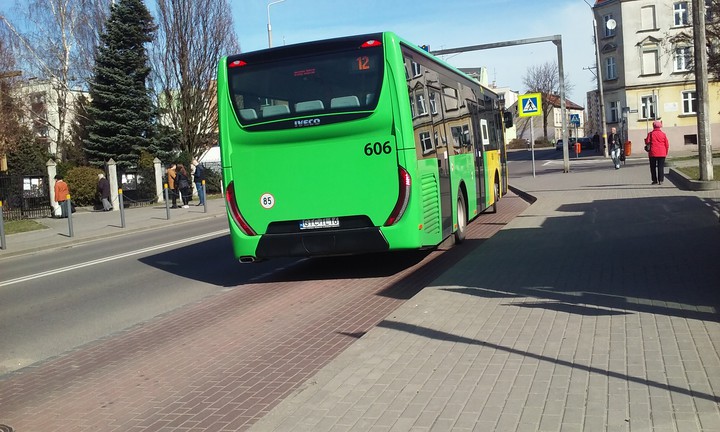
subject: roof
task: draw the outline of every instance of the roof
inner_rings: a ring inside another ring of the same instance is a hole
[[[560,107],[560,99],[558,95],[547,95],[547,102],[555,107]],[[579,110],[584,110],[584,107],[577,104],[573,102],[568,99],[565,99],[566,109]]]

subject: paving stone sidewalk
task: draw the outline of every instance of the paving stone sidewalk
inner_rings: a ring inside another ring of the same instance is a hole
[[[562,173],[562,161],[540,162],[534,178],[527,162],[511,162],[511,185],[538,199],[516,219],[380,323],[263,418],[250,430],[263,431],[720,431],[720,314],[720,252],[719,191],[685,192],[666,181],[662,187],[651,186],[646,157],[634,157],[617,171],[602,157],[574,161],[570,173]]]

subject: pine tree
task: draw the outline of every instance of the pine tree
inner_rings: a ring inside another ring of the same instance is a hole
[[[145,44],[151,42],[156,28],[151,15],[142,0],[120,0],[111,7],[110,16],[103,34],[96,58],[93,77],[90,86],[91,101],[88,111],[92,120],[88,127],[89,136],[85,148],[89,163],[96,166],[103,166],[111,157],[116,162],[120,171],[124,171],[135,166],[142,151],[148,149],[152,145],[155,112],[146,83],[150,71]]]

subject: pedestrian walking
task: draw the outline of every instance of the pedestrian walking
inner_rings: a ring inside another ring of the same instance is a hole
[[[55,199],[60,209],[60,213],[59,217],[63,218],[67,218],[69,213],[71,210],[68,206],[67,196],[70,194],[69,188],[67,184],[64,180],[62,175],[57,175],[53,178],[55,179],[54,191],[55,195]]]
[[[664,180],[664,165],[669,149],[669,142],[665,133],[661,130],[662,126],[662,122],[658,120],[653,122],[653,130],[649,132],[645,140],[646,148],[648,152],[652,184],[655,185],[657,184],[662,185]]]
[[[183,208],[189,208],[189,203],[191,191],[190,183],[190,179],[186,169],[182,164],[177,164],[176,181],[176,187],[180,194]]]
[[[172,206],[169,208],[177,209],[177,202],[176,179],[177,174],[176,171],[176,164],[172,163],[166,172],[167,178],[168,189],[168,193],[172,201]]]
[[[615,167],[615,169],[619,169],[621,161],[621,155],[622,153],[620,139],[618,135],[615,127],[611,127],[611,132],[608,137],[608,143],[611,157]]]
[[[600,137],[598,133],[595,133],[593,137],[592,138],[593,147],[596,153],[600,153]]]
[[[113,209],[110,200],[110,184],[107,178],[105,178],[104,174],[100,173],[98,175],[97,192],[101,200],[103,207],[103,211],[109,211]]]
[[[193,178],[194,183],[198,194],[199,202],[196,206],[200,206],[205,204],[205,195],[202,182],[205,180],[205,172],[204,166],[197,161],[197,159],[193,159],[191,164],[194,169]]]

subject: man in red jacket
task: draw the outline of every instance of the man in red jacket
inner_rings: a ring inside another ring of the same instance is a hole
[[[645,142],[649,147],[649,158],[652,183],[653,185],[657,184],[662,185],[664,178],[664,168],[665,160],[667,156],[669,148],[669,142],[665,133],[661,130],[662,126],[662,122],[657,120],[653,122],[653,129],[646,137]]]

